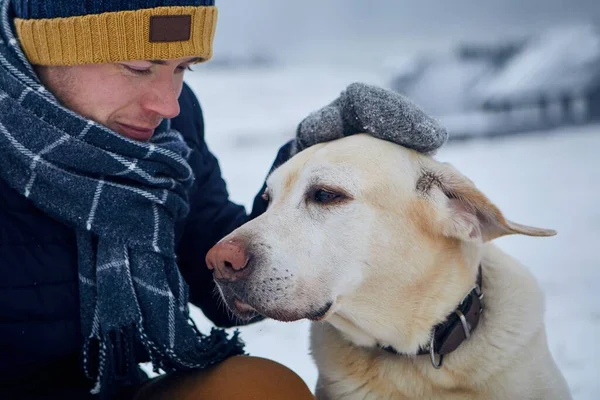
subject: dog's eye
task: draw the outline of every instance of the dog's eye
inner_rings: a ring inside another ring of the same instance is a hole
[[[313,200],[318,203],[329,203],[336,200],[341,199],[343,196],[340,194],[328,191],[321,189],[317,189],[316,191],[315,189],[313,196]]]

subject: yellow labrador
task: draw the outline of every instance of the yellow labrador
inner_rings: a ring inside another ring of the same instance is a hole
[[[556,232],[512,223],[471,182],[450,165],[402,147],[362,134],[314,146],[300,153],[269,175],[265,196],[271,201],[267,212],[228,235],[209,252],[207,260],[227,306],[240,317],[248,318],[258,313],[277,320],[292,321],[307,318],[313,321],[311,333],[312,352],[320,373],[315,393],[318,399],[570,399],[569,390],[548,349],[543,316],[545,299],[535,279],[521,264],[489,242],[508,233],[548,237]]]

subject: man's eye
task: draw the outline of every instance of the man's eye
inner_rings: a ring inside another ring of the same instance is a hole
[[[184,73],[186,71],[192,71],[191,67],[189,66],[178,66],[177,68],[177,72],[180,73]]]
[[[136,68],[126,65],[122,64],[127,70],[136,74],[143,75],[147,75],[151,73],[151,72],[150,68]]]

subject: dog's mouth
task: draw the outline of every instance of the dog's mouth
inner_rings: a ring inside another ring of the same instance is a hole
[[[227,283],[225,284],[217,282],[220,293],[230,311],[231,311],[239,318],[245,320],[249,320],[255,317],[259,314],[268,318],[283,322],[291,322],[306,319],[313,321],[321,321],[325,319],[335,312],[334,307],[336,301],[319,302],[311,301],[308,303],[293,297],[291,298],[284,295],[274,296],[269,291],[261,290],[260,291],[244,282]]]
[[[328,302],[326,305],[311,315],[307,316],[307,320],[308,319],[312,321],[321,321],[325,319],[329,316],[331,309],[332,311],[333,302]]]
[[[250,305],[242,301],[238,298],[233,299],[233,308],[232,306],[234,312],[239,318],[243,319],[248,320],[260,314],[256,309]]]
[[[236,297],[230,302],[232,311],[241,319],[249,320],[259,314],[271,319],[283,322],[291,322],[306,319],[313,321],[321,321],[327,318],[332,312],[333,306],[333,302],[329,302],[320,308],[313,309],[309,312],[296,310],[287,310],[279,308],[268,309],[257,304],[251,304],[237,297]]]

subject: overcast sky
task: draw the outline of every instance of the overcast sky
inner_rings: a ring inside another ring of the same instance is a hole
[[[283,58],[296,60],[348,54],[369,56],[383,53],[447,48],[449,44],[461,39],[484,40],[521,35],[560,24],[582,21],[600,22],[600,0],[412,0],[235,0],[216,0],[220,13],[217,31],[215,53],[240,53],[247,50],[272,52]]]

